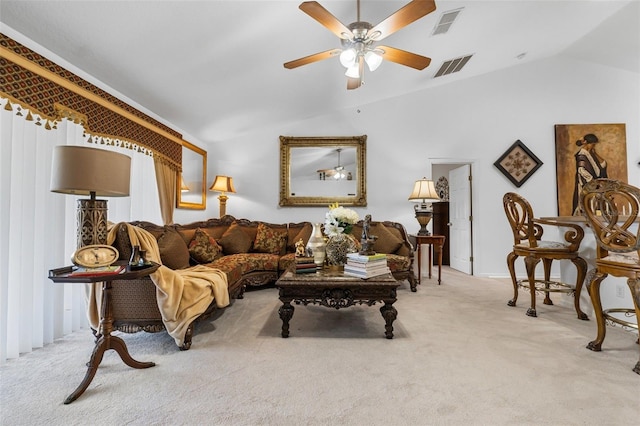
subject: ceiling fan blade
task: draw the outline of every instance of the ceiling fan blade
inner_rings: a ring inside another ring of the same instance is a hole
[[[406,26],[434,11],[436,7],[434,0],[414,0],[409,3],[381,22],[368,31],[369,38],[375,41],[379,41]]]
[[[341,39],[351,39],[354,33],[321,5],[315,1],[308,1],[300,4],[299,8],[304,12],[324,26]]]
[[[386,60],[420,70],[424,69],[430,64],[431,60],[430,58],[395,48],[386,46],[378,46],[376,50],[382,50],[382,57]]]
[[[343,51],[340,49],[333,49],[317,53],[291,61],[284,63],[284,67],[288,69],[292,69],[301,66],[327,59],[340,54]]]
[[[348,77],[347,84],[347,89],[349,90],[353,90],[359,88],[363,83],[364,64],[364,60],[363,56],[359,56],[359,76],[358,78],[354,78]]]

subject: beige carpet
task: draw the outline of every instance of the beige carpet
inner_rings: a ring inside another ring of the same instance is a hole
[[[609,326],[604,352],[594,353],[584,347],[596,334],[596,321],[579,321],[569,304],[538,305],[538,319],[525,316],[528,295],[521,294],[521,304],[513,309],[506,305],[512,290],[507,280],[477,279],[445,268],[441,287],[435,280],[424,279],[416,294],[410,292],[407,282],[399,289],[394,340],[384,339],[384,322],[377,307],[354,307],[337,311],[315,306],[296,306],[289,339],[280,338],[277,291],[272,288],[249,292],[214,320],[198,327],[191,351],[180,352],[166,333],[123,335],[134,358],[158,363],[154,368],[139,371],[125,366],[114,351],[108,352],[88,390],[74,403],[64,406],[61,401],[82,381],[92,348],[91,332],[79,332],[0,367],[1,425],[424,425],[637,425],[640,418],[640,376],[630,370],[639,358],[635,334]]]

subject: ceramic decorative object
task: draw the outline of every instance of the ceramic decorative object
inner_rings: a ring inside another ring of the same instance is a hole
[[[89,245],[82,247],[75,252],[72,258],[72,262],[76,265],[88,268],[97,268],[109,266],[117,260],[119,256],[119,252],[113,247],[109,245]]]
[[[321,225],[322,224],[318,223],[313,224],[313,229],[312,234],[308,242],[306,247],[308,252],[313,256],[315,265],[322,268],[325,260],[325,253],[326,243],[322,231]]]
[[[358,248],[356,240],[351,234],[341,233],[329,237],[325,247],[326,254],[327,266],[335,268],[341,268],[347,263],[347,254],[350,253],[358,252]]]
[[[358,243],[351,233],[354,224],[358,222],[359,218],[358,214],[353,210],[338,205],[338,202],[329,206],[329,210],[325,216],[325,231],[328,237],[325,249],[327,265],[331,268],[342,268],[346,263],[347,257],[347,253],[358,252]]]

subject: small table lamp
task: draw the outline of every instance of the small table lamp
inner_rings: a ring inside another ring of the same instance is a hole
[[[429,231],[426,228],[431,219],[432,215],[431,206],[426,203],[441,201],[435,189],[433,181],[423,177],[423,178],[415,182],[413,190],[408,199],[412,201],[420,201],[420,203],[414,206],[415,216],[420,225],[420,229],[417,235],[430,235]]]
[[[221,175],[217,175],[212,186],[208,189],[211,191],[217,191],[222,193],[218,196],[219,202],[219,213],[220,217],[226,216],[226,202],[228,197],[224,192],[236,193],[235,189],[233,185],[233,181],[231,177]]]
[[[96,244],[106,244],[107,238],[107,200],[97,200],[95,196],[115,197],[128,196],[130,187],[130,170],[131,158],[123,154],[100,149],[70,145],[54,146],[52,161],[52,170],[50,188],[51,192],[82,195],[90,195],[90,199],[78,199],[77,218],[77,247]]]

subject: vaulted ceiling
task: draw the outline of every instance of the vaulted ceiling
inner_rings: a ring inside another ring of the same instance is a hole
[[[254,129],[279,127],[283,124],[367,104],[559,54],[630,71],[640,74],[640,1],[627,1],[481,1],[436,0],[436,11],[389,36],[384,44],[430,57],[432,65],[421,71],[385,61],[376,72],[365,74],[365,86],[347,92],[344,70],[336,57],[291,70],[285,69],[283,63],[304,56],[341,46],[337,37],[299,9],[300,0],[260,1],[21,1],[1,0],[0,11],[1,31],[10,36],[16,31],[175,126],[186,135],[205,143],[227,140]],[[361,19],[374,25],[404,6],[409,0],[378,1],[361,0]],[[345,1],[323,0],[321,4],[346,25],[356,20],[356,0]],[[453,74],[433,78],[443,62],[466,55],[473,55],[463,69]],[[444,13],[458,9],[462,11],[447,33],[433,35],[434,28]]]

